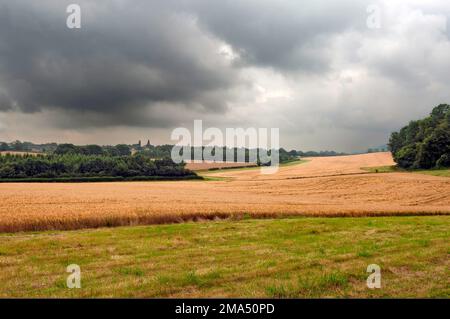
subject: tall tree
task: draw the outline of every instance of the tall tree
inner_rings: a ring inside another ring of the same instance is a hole
[[[427,169],[442,166],[450,166],[450,106],[446,104],[441,104],[433,109],[429,116],[424,119],[416,121],[412,121],[398,132],[392,132],[389,143],[389,147],[393,155],[394,159],[400,167],[407,168],[422,168]]]

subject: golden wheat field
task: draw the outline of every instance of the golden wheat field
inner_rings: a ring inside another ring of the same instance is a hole
[[[389,152],[337,157],[311,158],[305,163],[283,167],[274,175],[261,175],[259,169],[220,171],[206,174],[217,178],[205,181],[81,183],[0,183],[0,232],[7,232],[58,229],[70,229],[143,224],[153,224],[194,220],[248,216],[257,217],[275,217],[295,215],[314,216],[371,216],[421,214],[450,214],[450,178],[409,173],[367,173],[360,168],[394,164]]]

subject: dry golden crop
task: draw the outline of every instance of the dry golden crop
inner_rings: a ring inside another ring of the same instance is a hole
[[[258,169],[221,171],[212,174],[216,177],[228,177],[223,180],[203,181],[141,182],[85,183],[49,183],[45,184],[9,183],[0,184],[0,231],[5,232],[58,229],[73,229],[112,226],[174,222],[206,219],[248,216],[259,217],[275,217],[293,215],[316,216],[363,216],[423,214],[450,214],[450,178],[407,173],[367,173],[359,168],[394,164],[389,153],[370,154],[338,157],[312,158],[306,163],[283,167],[275,175],[261,175]]]

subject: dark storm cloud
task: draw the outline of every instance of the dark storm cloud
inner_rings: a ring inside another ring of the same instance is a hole
[[[4,93],[0,93],[0,111],[7,111],[12,109],[13,107],[12,102],[8,95]]]
[[[326,1],[230,1],[226,2],[196,1],[122,1],[81,1],[82,15],[82,29],[70,30],[65,26],[67,1],[5,1],[0,3],[0,86],[4,91],[0,100],[2,110],[11,109],[13,104],[22,112],[35,112],[44,109],[58,109],[76,114],[82,120],[80,125],[118,124],[127,125],[166,125],[152,116],[151,106],[158,102],[181,103],[187,108],[212,113],[225,112],[227,101],[233,98],[223,93],[240,84],[237,75],[238,65],[227,65],[220,62],[215,41],[221,39],[230,44],[241,56],[241,63],[267,66],[293,71],[301,69],[308,71],[320,72],[328,68],[327,34],[345,30],[356,15],[363,23],[364,5],[343,1],[338,4],[330,4]],[[96,113],[105,115],[103,120],[94,120]],[[178,121],[175,113],[173,123]]]
[[[410,120],[426,115],[433,105],[450,101],[448,86],[450,79],[450,47],[448,21],[450,6],[448,0],[406,0],[401,2],[385,0],[231,0],[224,1],[202,0],[109,0],[58,0],[24,1],[0,0],[0,127],[12,140],[19,137],[32,139],[39,133],[42,141],[59,137],[81,141],[109,143],[107,132],[120,131],[115,140],[121,142],[154,128],[160,128],[159,136],[170,136],[170,129],[176,126],[188,126],[195,119],[202,119],[216,127],[280,127],[287,147],[316,148],[333,148],[339,150],[353,150],[383,144],[391,131],[397,129]],[[82,7],[82,29],[70,31],[66,26],[66,6],[74,1]],[[377,4],[383,13],[381,29],[371,30],[366,26],[368,4]],[[23,130],[16,125],[25,121],[27,125],[26,134],[20,135]]]
[[[47,108],[59,109],[65,111],[77,112],[80,118],[85,114],[104,114],[107,121],[95,121],[95,124],[123,124],[137,125],[168,124],[153,121],[157,117],[151,116],[151,106],[158,102],[183,103],[187,108],[204,109],[210,112],[223,112],[226,106],[222,100],[210,99],[211,93],[219,93],[236,84],[235,71],[220,60],[220,55],[216,52],[217,40],[198,29],[191,16],[168,7],[159,1],[137,1],[132,4],[121,2],[81,2],[82,12],[82,29],[72,31],[66,27],[66,8],[69,3],[62,1],[2,1],[0,5],[0,89],[0,106],[2,110],[11,109],[13,101],[21,112],[35,112]],[[93,116],[86,116],[83,120],[89,123]]]
[[[229,1],[217,1],[212,5],[210,0],[191,1],[187,7],[198,15],[200,23],[232,45],[235,49],[241,53],[245,62],[262,66],[279,68],[286,72],[304,71],[309,72],[323,72],[329,68],[330,56],[334,53],[327,50],[329,37],[353,28],[366,29],[366,9],[369,2],[365,0],[353,1],[347,0],[335,1],[323,0],[305,1],[289,0],[269,1],[265,0]]]
[[[331,4],[327,1],[222,1],[214,2],[201,0],[183,1],[81,1],[82,15],[82,29],[72,31],[66,27],[66,9],[69,1],[46,0],[37,2],[0,1],[0,88],[4,90],[0,97],[0,110],[10,110],[14,107],[18,112],[36,112],[45,109],[54,109],[70,114],[74,127],[119,125],[168,127],[181,121],[177,112],[164,120],[151,107],[156,104],[165,103],[167,112],[171,113],[172,105],[182,105],[189,110],[206,114],[224,113],[233,97],[229,91],[244,84],[237,74],[244,66],[258,66],[275,68],[283,72],[327,72],[333,52],[327,50],[329,37],[351,27],[365,26],[365,3],[346,0]],[[218,41],[229,44],[241,57],[233,63],[226,64],[218,51]]]

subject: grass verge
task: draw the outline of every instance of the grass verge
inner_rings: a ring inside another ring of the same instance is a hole
[[[0,297],[275,297],[279,298],[298,297],[450,297],[450,276],[448,239],[450,235],[450,216],[427,216],[420,217],[314,218],[295,218],[291,219],[224,221],[77,231],[4,234],[0,235]],[[366,288],[367,267],[370,263],[381,266],[382,288],[373,290]],[[81,289],[66,289],[66,266],[77,263],[81,268]]]
[[[381,173],[402,172],[406,172],[417,173],[436,176],[446,177],[450,177],[450,168],[434,169],[424,170],[420,169],[414,170],[408,170],[400,168],[394,165],[395,166],[389,166],[371,167],[367,167],[361,168],[364,170],[373,173]]]

